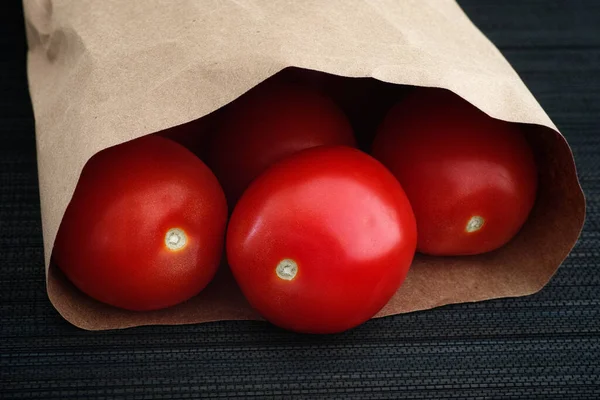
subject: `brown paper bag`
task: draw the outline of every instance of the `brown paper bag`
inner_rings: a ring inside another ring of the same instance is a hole
[[[404,285],[378,316],[421,310],[446,304],[531,294],[544,287],[576,241],[584,220],[584,201],[568,144],[499,51],[477,30],[453,0],[337,0],[327,1],[259,0],[219,1],[25,0],[24,5],[29,46],[28,73],[36,122],[38,162],[48,295],[55,307],[68,321],[80,327],[93,330],[152,324],[178,324],[230,319],[259,319],[249,307],[225,269],[202,294],[183,304],[165,310],[140,313],[129,312],[100,304],[77,291],[50,262],[54,238],[83,166],[92,155],[105,148],[202,117],[223,106],[282,69],[292,66],[348,77],[369,77],[392,84],[438,87],[451,90],[494,118],[524,124],[536,151],[540,172],[539,198],[528,222],[517,237],[501,250],[479,256],[443,258],[417,256]]]

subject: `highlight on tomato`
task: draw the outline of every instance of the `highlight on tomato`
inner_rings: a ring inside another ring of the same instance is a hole
[[[227,258],[235,278],[248,301],[264,318],[278,326],[295,331],[313,333],[330,333],[343,331],[358,325],[373,317],[391,298],[403,282],[414,255],[416,243],[416,224],[410,204],[400,184],[382,164],[367,154],[346,146],[322,146],[301,151],[273,165],[253,182],[239,201],[230,219],[226,242]]]
[[[207,162],[221,183],[231,206],[233,206],[251,182],[270,165],[300,150],[323,145],[345,145],[354,147],[356,143],[350,123],[339,107],[328,97],[317,90],[287,82],[282,79],[275,79],[263,83],[244,95],[228,106],[223,115],[221,124],[209,145],[206,158]]]
[[[155,135],[151,135],[103,150],[92,157],[84,167],[70,203],[65,212],[54,246],[53,260],[75,286],[88,295],[102,302],[125,309],[138,311],[164,308],[185,301],[198,293],[210,282],[216,271],[222,255],[227,215],[226,199],[217,179],[202,161],[182,146],[168,139]]]
[[[402,185],[413,207],[418,227],[418,251],[426,254],[443,256],[479,254],[497,249],[509,242],[519,231],[527,219],[536,199],[537,183],[537,169],[532,151],[520,128],[516,125],[492,118],[466,101],[446,90],[421,88],[414,91],[390,110],[380,127],[373,144],[372,155],[388,167]]]

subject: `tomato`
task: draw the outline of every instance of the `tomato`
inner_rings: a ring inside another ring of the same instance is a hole
[[[408,200],[394,176],[381,164],[367,154],[346,146],[323,146],[302,151],[275,164],[253,182],[237,204],[230,220],[226,243],[227,256],[232,272],[250,304],[269,321],[278,326],[295,331],[313,333],[333,333],[351,328],[374,316],[388,301],[404,280],[414,255],[416,243],[416,223]]]
[[[373,145],[372,154],[390,169],[403,186],[414,210],[418,228],[418,251],[432,255],[469,255],[487,252],[501,247],[513,238],[525,222],[535,202],[537,186],[537,171],[532,151],[518,126],[492,118],[462,99],[448,91],[436,89],[417,89],[403,101],[392,108],[381,125]]]
[[[230,105],[223,118],[223,124],[209,146],[207,162],[221,183],[232,206],[252,181],[271,164],[300,150],[321,145],[341,145],[356,146],[351,126],[345,116],[332,100],[316,91],[304,87],[276,80],[259,86]]]
[[[129,310],[148,310],[164,308],[186,300],[200,292],[214,276],[222,254],[227,215],[227,207],[224,194],[215,176],[196,156],[175,142],[155,135],[151,135],[103,150],[90,159],[83,170],[71,201],[66,210],[55,242],[53,257],[57,265],[78,288],[97,300]]]

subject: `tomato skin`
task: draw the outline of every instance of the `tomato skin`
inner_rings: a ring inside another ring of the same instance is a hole
[[[411,203],[417,220],[418,232],[417,251],[432,255],[474,255],[498,249],[514,237],[525,222],[535,202],[537,187],[537,171],[532,151],[519,128],[512,124],[494,119],[451,92],[435,89],[416,89],[412,94],[392,108],[381,125],[373,145],[372,154],[392,171],[402,185]],[[467,226],[470,220],[473,224],[468,232]]]
[[[98,300],[117,307],[138,311],[164,308],[186,300],[200,292],[214,276],[222,254],[227,215],[226,199],[215,176],[196,156],[175,142],[155,135],[150,135],[102,151],[91,158],[84,168],[77,186],[63,218],[54,246],[53,258],[57,265],[80,290]],[[171,228],[179,228],[185,232],[187,241],[183,249],[170,250],[164,241]]]
[[[238,203],[230,220],[226,241],[227,257],[234,276],[251,305],[269,321],[283,328],[306,333],[335,333],[351,328],[371,318],[385,305],[403,282],[413,258],[416,244],[416,225],[410,205],[401,187],[391,173],[372,157],[355,149],[342,146],[323,146],[302,151],[275,164],[253,182]],[[298,271],[292,280],[280,279],[276,267],[283,260],[294,260]]]
[[[209,145],[207,162],[221,183],[231,206],[233,206],[251,182],[271,164],[296,152],[304,149],[322,145],[345,145],[354,147],[356,144],[351,126],[346,117],[331,99],[315,90],[276,79],[263,83],[231,104],[223,117],[222,125]]]

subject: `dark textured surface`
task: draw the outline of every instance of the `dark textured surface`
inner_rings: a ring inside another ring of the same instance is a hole
[[[25,399],[135,398],[140,399],[226,398],[247,397],[261,398],[436,399],[599,399],[600,395],[600,78],[600,1],[533,1],[461,0],[463,6],[475,22],[505,54],[572,145],[588,204],[588,218],[580,242],[545,290],[531,297],[453,306],[372,321],[346,334],[323,337],[294,335],[257,322],[229,322],[177,327],[148,327],[96,334],[76,329],[64,321],[51,306],[45,294],[33,119],[25,82],[25,43],[20,9],[0,11],[0,289],[0,398]]]

